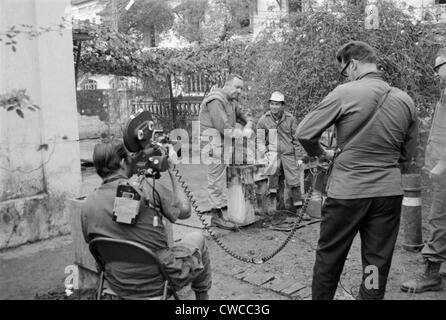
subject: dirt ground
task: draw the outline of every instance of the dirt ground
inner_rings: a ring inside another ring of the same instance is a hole
[[[278,255],[266,263],[260,265],[246,264],[229,256],[210,238],[208,242],[210,249],[213,274],[213,286],[210,293],[211,299],[222,300],[235,300],[296,299],[310,299],[312,272],[320,224],[313,224],[297,231],[295,236]],[[73,257],[70,235],[54,239],[24,246],[0,253],[1,265],[0,276],[0,299],[59,299],[66,298],[63,292],[64,268],[72,263]],[[221,232],[221,238],[227,246],[235,250],[242,256],[257,257],[272,253],[287,237],[287,232],[273,230],[257,223],[249,227],[243,228],[235,232]],[[415,295],[401,292],[399,288],[403,281],[412,277],[423,268],[421,255],[403,250],[401,243],[403,235],[401,231],[396,246],[385,299],[424,299],[446,300],[446,288],[439,292],[429,292]],[[360,243],[358,237],[354,242],[346,263],[336,297],[338,299],[349,299],[356,294],[361,277]],[[182,174],[198,200],[201,209],[208,207],[206,193],[206,167],[199,165],[180,166]],[[273,281],[264,284],[257,279],[282,279],[288,283],[299,283],[300,287],[297,293],[289,294],[275,290],[270,286]],[[92,168],[87,168],[83,173],[83,194],[88,194],[101,182]],[[67,299],[89,299],[93,297],[93,292],[79,292]],[[424,196],[423,226],[427,226],[428,203]],[[187,289],[181,292],[183,298],[192,300],[192,293]],[[428,230],[423,227],[423,240],[427,239]],[[197,230],[196,227],[189,230]],[[244,278],[239,275],[244,274]]]

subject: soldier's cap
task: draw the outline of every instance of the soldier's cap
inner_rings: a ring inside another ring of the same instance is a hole
[[[442,65],[446,63],[446,48],[442,48],[444,49],[440,49],[437,55],[437,57],[435,61],[434,68],[435,71],[438,71],[438,68]]]
[[[285,103],[285,99],[283,94],[280,92],[278,91],[274,91],[276,92],[273,92],[270,99],[269,100],[269,101],[273,101]]]

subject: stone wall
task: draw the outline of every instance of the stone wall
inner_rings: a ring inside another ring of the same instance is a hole
[[[39,105],[40,110],[33,112],[24,107],[24,118],[15,113],[0,109],[0,250],[5,248],[43,239],[69,232],[67,215],[66,199],[79,196],[81,183],[79,152],[79,140],[75,93],[74,69],[71,28],[67,28],[60,32],[47,32],[35,38],[18,35],[15,51],[0,41],[0,94],[8,94],[18,89],[25,89],[33,104]],[[0,30],[6,30],[14,25],[19,27],[23,24],[45,28],[57,26],[70,10],[70,0],[1,0],[0,5]]]

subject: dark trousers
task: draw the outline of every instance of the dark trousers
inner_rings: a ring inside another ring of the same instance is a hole
[[[383,299],[395,244],[399,230],[402,196],[383,197],[345,200],[327,198],[322,209],[322,219],[320,229],[320,234],[313,273],[312,292],[312,300],[324,300],[333,299],[351,244],[359,231],[361,239],[361,250],[363,273],[363,277],[359,292],[358,299]],[[376,266],[379,276],[378,287],[371,281],[372,269],[366,266]]]

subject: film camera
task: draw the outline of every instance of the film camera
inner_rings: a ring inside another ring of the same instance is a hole
[[[146,176],[156,179],[160,178],[161,173],[168,169],[169,145],[178,145],[178,143],[170,141],[169,137],[163,134],[163,131],[154,129],[154,124],[151,113],[147,111],[140,111],[132,115],[126,124],[123,134],[123,139],[125,147],[130,153],[132,175],[135,174],[143,178],[140,183],[140,186],[136,188],[127,181],[123,181],[118,184],[113,210],[113,220],[119,223],[131,225],[136,223],[142,200],[157,211],[154,197],[151,203],[143,194],[142,182]],[[162,215],[155,215],[153,225],[157,227]],[[169,220],[173,221],[176,219],[166,215]],[[153,181],[152,189],[155,194],[156,192]]]
[[[140,111],[135,114],[131,115],[125,127],[123,138],[124,144],[127,150],[132,153],[132,174],[143,175],[153,177],[157,179],[160,177],[160,173],[168,170],[168,162],[169,149],[166,145],[171,144],[179,156],[179,144],[175,141],[171,141],[167,135],[163,134],[163,130],[155,130],[151,113],[148,111]]]

